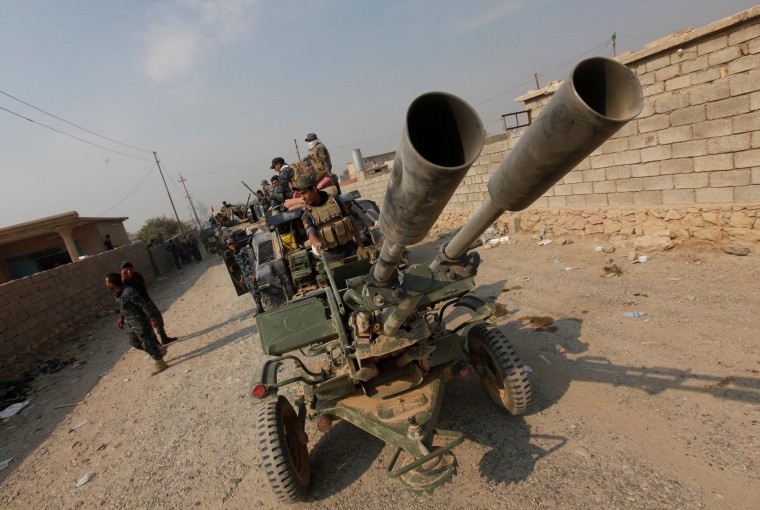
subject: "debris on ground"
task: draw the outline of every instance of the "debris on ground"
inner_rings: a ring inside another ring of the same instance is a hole
[[[0,414],[0,418],[7,419],[16,415],[23,409],[29,405],[30,401],[26,399],[26,401],[13,404],[3,410]]]
[[[0,462],[0,471],[3,470],[8,467],[8,466],[13,459],[13,457],[9,457],[11,458],[5,460],[5,461]]]
[[[703,386],[708,389],[720,388],[728,386],[735,378],[735,376],[731,375],[721,379],[721,380],[715,383],[707,384]]]
[[[70,433],[80,428],[89,423],[89,420],[83,420],[83,421],[69,428],[69,433]]]
[[[552,243],[553,241],[549,239],[543,239],[536,243],[540,246],[545,246]]]
[[[630,312],[625,312],[624,315],[628,317],[642,317],[647,315],[647,313],[646,312],[636,311],[632,311]]]
[[[723,249],[724,253],[740,256],[744,256],[749,255],[750,251],[749,247],[745,247],[734,245],[726,245]]]
[[[573,240],[564,238],[558,241],[560,245],[569,245],[574,243],[574,241]]]
[[[604,266],[602,270],[601,277],[608,278],[617,276],[621,276],[623,273],[622,269],[614,263],[608,263],[608,265]]]
[[[74,483],[74,488],[78,488],[83,485],[90,481],[90,475],[88,474],[83,475],[78,481]]]

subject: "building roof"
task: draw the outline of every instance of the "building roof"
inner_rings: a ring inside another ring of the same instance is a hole
[[[40,219],[0,228],[0,245],[7,244],[18,241],[28,239],[58,231],[59,229],[67,227],[74,228],[90,223],[114,221],[118,222],[122,222],[128,219],[128,217],[80,217],[76,211],[72,211],[65,213],[46,217]]]

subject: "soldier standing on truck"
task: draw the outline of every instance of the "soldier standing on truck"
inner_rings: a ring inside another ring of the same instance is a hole
[[[280,157],[276,157],[272,161],[271,169],[274,169],[280,176],[273,176],[271,180],[273,185],[272,196],[273,205],[279,205],[284,204],[285,199],[292,198],[292,192],[290,189],[291,181],[293,178],[294,172],[292,168],[286,164],[284,158]],[[275,186],[274,177],[278,177],[278,184]]]
[[[332,166],[330,154],[325,145],[320,141],[315,133],[308,133],[305,139],[307,143],[309,153],[304,159],[304,161],[309,160],[313,163],[318,173],[324,171],[332,180],[334,185],[337,189],[337,195],[341,194],[338,177],[332,173]]]
[[[325,251],[328,261],[339,260],[361,252],[363,248],[360,230],[350,213],[350,208],[325,192],[318,189],[315,177],[310,175],[303,175],[298,178],[294,184],[294,189],[298,189],[305,204],[302,220],[311,245],[318,253]]]
[[[151,375],[155,375],[169,368],[168,364],[163,359],[166,353],[166,349],[160,346],[152,328],[157,326],[160,313],[154,303],[142,297],[134,287],[124,285],[119,273],[109,273],[105,278],[105,285],[115,292],[115,299],[121,313],[117,323],[118,328],[123,328],[126,323],[130,330],[130,344],[137,349],[147,352],[155,363],[155,367]]]
[[[240,283],[248,288],[257,306],[255,313],[258,314],[264,312],[261,296],[252,264],[244,247],[239,245],[234,239],[228,239],[227,244],[228,248],[233,251],[235,260],[241,271]]]

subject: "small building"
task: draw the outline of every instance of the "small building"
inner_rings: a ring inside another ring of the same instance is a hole
[[[27,276],[78,260],[82,257],[94,255],[105,251],[104,239],[108,234],[114,247],[130,244],[124,224],[126,217],[110,218],[100,217],[94,218],[82,217],[75,211],[65,213],[6,227],[0,228],[0,284]]]

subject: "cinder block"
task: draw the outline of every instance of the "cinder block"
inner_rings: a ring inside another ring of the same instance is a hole
[[[611,193],[607,195],[608,204],[611,206],[619,206],[632,205],[634,204],[633,197],[633,193]]]
[[[664,55],[653,59],[645,63],[645,71],[648,72],[657,71],[655,70],[661,69],[670,65],[670,55]]]
[[[677,76],[681,73],[679,64],[673,64],[655,71],[655,80],[660,82],[668,80]]]
[[[567,205],[565,196],[554,196],[552,197],[548,197],[548,206],[551,207],[564,207]]]
[[[736,75],[730,75],[726,78],[729,80],[730,90],[730,95],[733,96],[754,92],[760,90],[760,70],[755,69],[749,72]]]
[[[694,164],[692,158],[682,158],[678,159],[672,159],[661,162],[660,167],[660,174],[665,175],[676,174],[693,172]]]
[[[555,196],[564,196],[571,195],[572,191],[571,184],[557,184],[553,186]]]
[[[695,190],[695,203],[731,203],[734,199],[733,188],[729,187],[723,188],[703,188]]]
[[[710,83],[708,83],[697,86],[690,89],[690,100],[692,105],[696,105],[709,102],[722,100],[730,97],[730,81],[726,78]]]
[[[744,169],[746,170],[735,170],[719,172],[714,172],[710,174],[710,187],[743,186],[750,184],[751,174],[750,170]]]
[[[711,68],[692,74],[692,86],[694,86],[710,82],[717,80],[721,78],[721,68]]]
[[[710,67],[717,66],[739,59],[742,55],[741,49],[737,46],[730,46],[714,52],[708,55],[708,63]]]
[[[632,150],[639,149],[645,147],[649,147],[654,146],[658,144],[658,138],[657,133],[647,133],[643,134],[639,134],[629,137],[629,148]],[[635,124],[635,122],[631,122],[627,125]]]
[[[729,74],[736,74],[760,68],[760,53],[756,54],[751,54],[734,60],[728,64],[728,70]]]
[[[747,25],[732,33],[728,35],[728,45],[732,46],[747,41],[751,39],[760,38],[760,24],[754,23],[756,24]]]
[[[631,175],[634,177],[643,177],[656,176],[661,174],[661,166],[662,162],[658,161],[637,165],[631,165]]]
[[[655,161],[659,161],[671,158],[672,152],[671,145],[658,145],[658,146],[646,148],[642,148],[640,151],[642,163],[645,163]],[[612,166],[611,164],[606,166]]]
[[[676,143],[672,145],[672,158],[692,157],[707,155],[707,144],[706,140],[693,140],[695,141]]]
[[[633,194],[633,200],[634,204],[639,205],[655,205],[662,204],[662,191],[640,191]]]
[[[704,55],[693,59],[681,62],[681,70],[682,74],[693,74],[708,68],[708,55]]]
[[[604,143],[601,147],[604,154],[613,154],[622,152],[628,150],[629,146],[628,138],[613,138]]]
[[[760,130],[760,114],[759,116],[756,110],[751,113],[737,116],[732,119],[733,124],[732,127],[733,133],[740,133]]]
[[[631,178],[632,174],[631,166],[625,165],[621,166],[617,166],[606,168],[605,171],[606,178],[610,180],[624,179]]]
[[[695,198],[693,189],[680,189],[678,190],[664,190],[662,193],[662,204],[689,204],[694,203]]]
[[[754,184],[760,184],[760,168],[752,168],[751,171],[751,183]]]
[[[592,169],[588,170],[583,170],[583,182],[590,182],[601,181],[606,179],[605,169]]]
[[[707,154],[720,154],[726,152],[739,152],[748,150],[752,148],[752,134],[748,133],[740,133],[736,135],[721,136],[707,140]]]
[[[700,174],[677,174],[673,176],[674,182],[674,187],[680,189],[689,188],[693,189],[707,187],[709,183],[709,174],[704,173]]]
[[[663,130],[658,132],[659,144],[669,144],[679,142],[687,141],[692,139],[692,126],[688,125],[684,125]]]
[[[586,195],[584,196],[585,200],[585,205],[590,206],[604,206],[608,205],[607,194],[601,194],[593,193],[595,194]]]
[[[693,139],[711,138],[721,136],[730,135],[732,132],[732,123],[731,119],[718,119],[714,120],[701,122],[692,126]]]
[[[721,154],[705,156],[702,156],[694,158],[694,172],[708,172],[724,170],[729,170],[734,169],[733,154],[729,153]]]
[[[719,36],[712,39],[701,42],[697,47],[697,51],[698,55],[703,55],[714,52],[727,47],[728,43],[728,39],[726,35],[722,35],[724,36]]]
[[[741,203],[753,203],[755,204],[760,203],[760,185],[753,185],[740,187],[735,188],[735,196],[736,202]]]
[[[674,111],[669,115],[669,122],[671,126],[677,126],[697,123],[706,120],[706,105],[696,105]],[[663,129],[668,126],[664,126],[658,129]],[[641,126],[639,126],[639,127],[641,131]]]
[[[734,167],[739,168],[755,167],[760,166],[760,149],[755,149],[746,151],[739,152],[734,154]]]
[[[570,195],[566,197],[567,206],[572,207],[586,206],[585,199],[586,195]]]
[[[682,89],[687,87],[692,86],[691,75],[681,75],[668,80],[665,83],[665,91],[672,91]]]
[[[623,165],[636,164],[641,162],[641,154],[639,150],[630,150],[613,154],[613,158],[615,166]]]
[[[583,175],[582,171],[573,170],[564,176],[560,183],[565,184],[570,184],[583,182]]]
[[[706,104],[706,115],[708,119],[725,118],[743,114],[750,111],[750,103],[749,96],[744,95]]]
[[[649,100],[644,106],[645,112],[648,104],[652,105],[654,104],[650,101],[657,98],[655,97],[665,92],[665,83],[661,82],[656,82],[651,85],[642,87],[642,94],[644,98],[648,98]],[[651,112],[644,114],[645,117],[651,114]]]
[[[615,164],[613,155],[609,154],[603,154],[605,155],[593,156],[589,158],[591,166],[591,168],[604,168],[613,166]]]
[[[661,98],[654,101],[655,112],[659,114],[663,113],[667,113],[671,111],[685,107],[690,105],[690,94],[685,92],[676,92],[678,93],[666,94]]]
[[[616,183],[613,181],[603,180],[601,181],[593,182],[593,190],[594,194],[598,194],[615,193],[617,190]]]
[[[571,184],[572,194],[575,195],[580,195],[589,194],[593,193],[593,188],[592,183],[583,182],[579,183]]]
[[[648,191],[655,190],[664,190],[673,188],[673,175],[666,175],[664,176],[648,177],[643,179],[643,189]]]
[[[643,190],[643,184],[641,178],[630,178],[616,181],[616,188],[618,192],[634,192]]]

